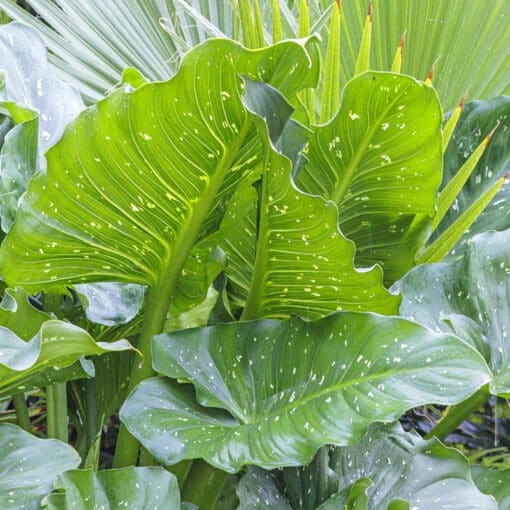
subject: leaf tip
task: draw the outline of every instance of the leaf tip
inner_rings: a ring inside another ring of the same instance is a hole
[[[372,22],[373,16],[373,12],[371,0],[368,0],[367,17],[370,22]]]
[[[407,33],[407,29],[405,29],[400,39],[399,44],[398,46],[401,54],[402,54],[404,46],[406,34]]]

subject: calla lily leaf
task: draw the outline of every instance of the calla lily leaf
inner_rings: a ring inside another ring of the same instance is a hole
[[[464,400],[488,380],[490,374],[483,358],[471,345],[454,336],[435,333],[417,324],[398,318],[344,311],[313,322],[292,318],[286,322],[267,320],[219,325],[156,336],[153,342],[154,370],[166,376],[143,381],[129,396],[121,410],[121,418],[129,430],[156,459],[165,464],[173,464],[183,459],[199,458],[232,473],[249,463],[268,468],[307,464],[322,444],[346,445],[360,438],[372,422],[393,420],[412,407],[429,402],[450,404]],[[194,386],[179,383],[174,379],[191,382]]]
[[[58,440],[37,438],[16,426],[8,424],[0,424],[0,507],[4,510],[39,510],[42,498],[50,492],[58,476],[67,470],[77,468],[80,463],[80,458],[72,447]]]
[[[411,318],[439,331],[454,332],[477,347],[488,360],[493,374],[490,387],[493,394],[510,393],[510,278],[510,229],[500,232],[488,232],[474,236],[468,243],[463,258],[457,261],[418,266],[405,276],[397,285],[404,295],[400,311],[403,316]]]

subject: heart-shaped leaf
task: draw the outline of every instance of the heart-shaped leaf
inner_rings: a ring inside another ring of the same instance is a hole
[[[441,130],[442,112],[436,92],[430,87],[407,76],[390,73],[369,72],[355,78],[348,83],[343,91],[340,109],[334,118],[326,125],[317,127],[307,149],[307,161],[297,178],[298,187],[306,191],[332,201],[338,206],[340,227],[345,236],[356,243],[356,263],[365,266],[380,263],[387,281],[395,281],[413,266],[416,253],[423,245],[428,235],[429,220],[435,213],[436,193],[441,181],[442,171],[442,141]]]
[[[201,457],[218,468],[233,472],[248,464],[255,464],[267,468],[308,463],[322,444],[349,444],[363,435],[371,422],[394,420],[408,409],[424,403],[452,403],[462,401],[487,381],[489,374],[484,359],[473,347],[454,336],[442,335],[404,319],[344,311],[313,322],[292,318],[286,322],[267,320],[219,325],[156,336],[153,342],[154,369],[170,378],[193,382],[198,402],[192,387],[164,378],[153,378],[141,383],[128,398],[121,411],[121,418],[131,433],[162,463],[172,464],[184,459]]]
[[[442,263],[418,266],[405,276],[396,286],[402,290],[403,300],[400,311],[403,316],[415,319],[428,326],[437,330],[448,332],[452,331],[474,344],[487,358],[493,373],[490,390],[495,394],[510,392],[510,252],[510,229],[502,232],[487,232],[473,237],[468,243],[468,248],[461,260],[448,263]],[[465,315],[468,319],[458,319],[458,315]]]
[[[426,441],[414,432],[404,432],[399,424],[392,427],[384,426],[373,426],[365,438],[354,445],[333,450],[331,454],[331,468],[339,475],[340,487],[347,487],[366,475],[372,479],[373,485],[367,489],[368,499],[368,510],[402,509],[435,510],[457,508],[465,510],[494,510],[498,508],[493,498],[480,493],[472,479],[467,461],[459,451],[446,447],[436,438]],[[400,504],[394,503],[390,503],[395,500],[402,500]]]
[[[82,510],[114,509],[159,510],[181,510],[181,505],[177,481],[173,474],[159,467],[145,467],[141,468],[129,467],[127,468],[106,470],[95,473],[91,470],[78,470],[68,471],[61,475],[55,485],[56,493],[50,495],[43,500],[42,507],[51,510],[73,510],[78,508]]]
[[[80,458],[73,448],[63,442],[37,438],[14,425],[2,424],[0,428],[0,509],[5,510],[39,510],[41,499],[51,491],[53,484],[61,473],[67,470],[77,468],[80,462]]]
[[[206,238],[217,220],[220,204],[234,191],[236,184],[253,166],[253,144],[248,143],[254,133],[251,115],[241,102],[242,84],[239,73],[257,80],[266,80],[291,96],[302,87],[312,85],[317,76],[304,44],[289,41],[262,50],[248,51],[230,40],[211,40],[188,53],[175,77],[167,82],[147,83],[132,91],[118,90],[84,112],[69,127],[64,137],[47,153],[48,171],[33,179],[25,197],[22,211],[2,248],[3,275],[9,281],[21,282],[29,291],[53,288],[58,285],[105,281],[120,281],[152,286],[160,285],[174,295],[173,307],[189,307],[203,300],[211,279],[206,262],[211,251]]]

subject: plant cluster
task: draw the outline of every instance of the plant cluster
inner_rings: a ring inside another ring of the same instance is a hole
[[[28,0],[31,10],[0,0],[9,22],[0,27],[0,270],[3,296],[0,305],[0,509],[18,509],[304,509],[509,509],[510,472],[479,454],[469,462],[462,452],[442,442],[491,398],[510,394],[510,218],[508,172],[510,112],[508,54],[510,32],[504,0],[487,9],[481,0],[471,6],[488,37],[476,39],[462,2],[408,0],[401,5],[352,3],[323,1],[169,1]],[[425,437],[400,425],[402,416],[426,405],[445,406],[441,419]],[[121,420],[110,454],[104,441]],[[460,99],[469,84],[475,101]],[[478,60],[488,43],[493,52]],[[374,12],[387,22],[373,23]]]

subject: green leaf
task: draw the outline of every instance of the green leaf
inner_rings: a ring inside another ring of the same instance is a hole
[[[499,510],[510,510],[510,470],[487,469],[480,466],[472,466],[471,471],[474,481],[477,486],[482,493],[493,495],[497,502]]]
[[[172,296],[173,312],[192,307],[203,300],[210,283],[221,267],[212,248],[216,242],[210,235],[220,218],[224,202],[258,162],[252,115],[241,102],[242,83],[238,72],[254,80],[265,80],[291,97],[302,87],[315,82],[316,74],[305,46],[314,42],[284,42],[263,50],[249,51],[228,40],[211,40],[188,53],[177,75],[169,82],[147,83],[131,92],[117,90],[96,105],[84,111],[68,128],[64,137],[47,152],[48,170],[33,179],[23,201],[22,211],[2,246],[1,259],[4,279],[24,285],[28,291],[44,290],[68,284],[114,281],[161,287]]]
[[[367,489],[368,499],[368,510],[383,510],[387,508],[446,509],[454,508],[476,510],[496,510],[497,506],[493,498],[481,494],[473,482],[467,461],[459,451],[446,447],[435,438],[426,441],[414,432],[404,432],[399,424],[391,427],[385,426],[373,426],[362,440],[351,446],[335,449],[332,453],[331,467],[338,474],[341,488],[347,486],[368,475],[373,481],[373,485]],[[402,501],[393,507],[390,502],[398,499]]]
[[[97,342],[84,330],[66,322],[55,320],[48,320],[42,324],[36,335],[29,341],[24,340],[7,328],[0,326],[0,396],[26,391],[34,386],[44,377],[48,383],[54,383],[52,375],[61,369],[72,366],[81,356],[97,355],[114,351],[120,351],[132,349],[131,345],[125,340],[109,343]]]
[[[18,207],[18,200],[24,191],[30,178],[37,169],[45,166],[44,154],[62,135],[65,125],[83,109],[83,104],[77,91],[55,77],[48,66],[46,49],[37,32],[27,26],[17,23],[0,26],[0,59],[2,63],[3,83],[1,90],[0,111],[11,117],[15,126],[6,134],[0,154],[0,193],[2,197],[0,212],[2,229],[7,232],[13,223]]]
[[[356,263],[363,266],[379,263],[383,267],[385,280],[393,282],[414,266],[415,254],[427,239],[430,221],[435,212],[436,193],[441,180],[442,154],[441,122],[442,112],[436,93],[433,89],[409,77],[391,73],[370,72],[362,75],[349,82],[343,92],[340,110],[328,124],[317,128],[309,143],[307,154],[308,162],[298,175],[297,185],[305,191],[332,201],[338,206],[340,227],[344,235],[356,243]]]
[[[507,134],[510,127],[510,97],[500,97],[487,101],[474,101],[465,104],[451,140],[444,156],[444,169],[443,186],[450,182],[474,151],[487,136],[496,125],[498,127],[492,136],[488,145],[467,182],[451,207],[432,238],[433,240],[445,231],[463,213],[508,171],[510,163],[510,142]],[[482,214],[482,218],[469,229],[455,249],[455,254],[459,255],[464,251],[467,240],[475,234],[494,228],[498,230],[503,230],[510,227],[509,208],[501,209],[489,206],[489,210],[486,214]],[[508,193],[503,190],[494,198],[493,203],[500,202]]]
[[[122,469],[114,469],[106,470],[95,473],[91,470],[78,470],[68,471],[60,476],[54,487],[57,492],[46,497],[42,503],[42,508],[50,510],[73,510],[78,508],[82,510],[117,509],[123,508],[141,510],[180,510],[181,506],[178,486],[174,475],[159,467],[129,467]]]
[[[489,232],[475,236],[468,243],[468,248],[462,259],[452,262],[418,266],[405,276],[397,285],[402,291],[403,299],[400,311],[403,316],[411,318],[439,331],[454,332],[473,344],[468,337],[475,338],[477,343],[490,345],[488,360],[492,371],[491,392],[495,394],[510,392],[510,317],[509,313],[510,279],[510,229],[502,232]],[[468,319],[457,320],[458,315],[465,315]],[[481,352],[487,348],[479,347]]]
[[[330,498],[316,509],[319,510],[336,510],[340,509],[345,510],[367,510],[368,506],[368,500],[367,491],[373,484],[370,478],[365,477],[358,480],[350,486],[346,487]],[[404,510],[408,510],[407,506]]]
[[[417,324],[398,318],[351,312],[341,312],[310,323],[294,317],[285,323],[269,320],[220,325],[156,336],[153,342],[154,370],[171,378],[193,382],[199,404],[191,387],[166,378],[153,378],[141,383],[129,397],[121,410],[121,418],[131,433],[163,464],[173,464],[183,459],[200,457],[213,465],[230,472],[238,471],[245,464],[255,464],[266,468],[307,464],[322,444],[345,445],[360,438],[371,422],[394,420],[408,409],[427,402],[450,403],[462,401],[488,380],[489,374],[482,356],[472,347],[456,337],[437,334]]]
[[[260,468],[250,468],[242,478],[237,489],[237,494],[240,501],[239,510],[263,510],[267,509],[282,510],[293,510],[293,508],[278,487],[277,482],[273,474]]]
[[[128,284],[124,284],[112,282],[94,284],[76,285],[75,289],[86,312],[86,316],[90,321],[108,326],[127,323],[134,318],[142,306],[144,298],[145,289],[142,285]]]
[[[61,473],[69,469],[77,468],[80,462],[79,456],[70,446],[57,440],[39,439],[15,426],[2,423],[0,427],[0,507],[4,510],[40,510],[40,500],[50,492],[53,484]]]
[[[383,287],[381,269],[357,270],[354,266],[354,244],[343,237],[338,228],[338,210],[333,204],[326,204],[323,198],[300,192],[291,183],[292,163],[268,144],[267,129],[264,123],[257,121],[265,155],[264,172],[255,186],[249,181],[233,196],[223,220],[232,226],[221,245],[228,258],[226,273],[229,278],[230,297],[235,305],[243,308],[242,319],[263,317],[285,318],[294,313],[316,318],[340,309],[374,311],[386,314],[396,314],[399,297],[391,294]],[[292,159],[295,166],[300,166],[299,148],[309,135],[308,130],[291,121],[285,127],[276,144]],[[257,98],[269,96],[268,102],[279,104],[283,99],[277,90],[259,87]]]

